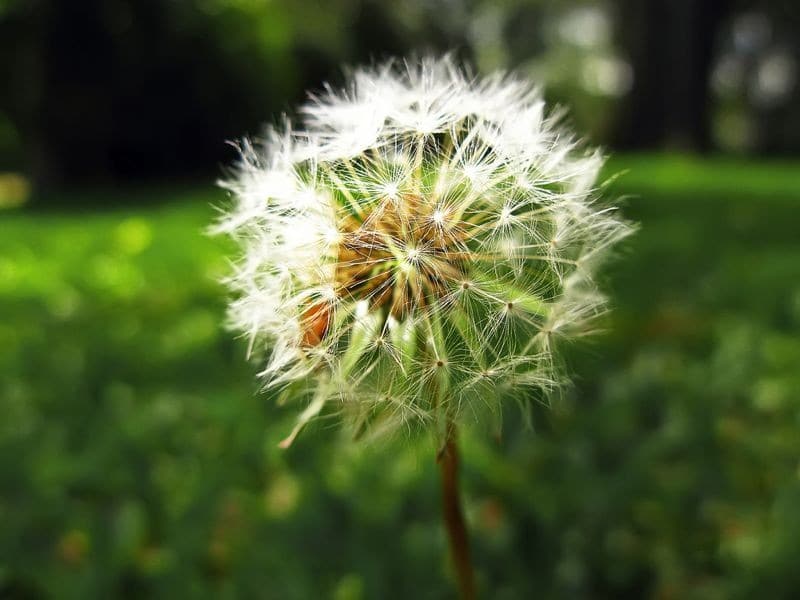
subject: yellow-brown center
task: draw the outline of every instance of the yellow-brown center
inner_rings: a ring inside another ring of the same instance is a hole
[[[458,230],[436,213],[420,197],[406,196],[397,202],[384,201],[362,222],[349,217],[341,225],[342,238],[338,250],[336,273],[337,292],[340,296],[369,301],[371,308],[378,308],[388,305],[390,314],[400,319],[414,308],[423,308],[445,295],[448,280],[461,279],[465,264],[463,248],[459,241]]]
[[[388,306],[388,313],[399,321],[416,309],[422,309],[433,304],[447,293],[449,282],[463,281],[466,263],[463,231],[444,214],[433,209],[422,198],[415,196],[404,196],[395,201],[385,200],[378,205],[361,221],[349,215],[339,223],[340,239],[337,250],[335,269],[335,286],[337,298],[359,301],[366,300],[372,309],[380,309]],[[331,302],[322,300],[308,306],[302,316],[302,346],[309,348],[319,345],[330,330]]]

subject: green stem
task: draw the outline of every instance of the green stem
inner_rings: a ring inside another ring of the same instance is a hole
[[[459,458],[457,445],[455,424],[448,420],[446,425],[445,442],[437,457],[437,461],[440,467],[443,517],[448,535],[450,552],[462,600],[474,600],[476,596],[473,569],[470,556],[469,538],[459,496],[458,481],[458,474]]]

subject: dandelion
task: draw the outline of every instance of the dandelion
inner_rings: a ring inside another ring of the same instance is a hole
[[[598,175],[604,157],[587,149],[563,127],[560,114],[547,112],[538,88],[507,74],[476,78],[445,58],[384,65],[355,71],[345,91],[326,90],[302,107],[303,127],[296,130],[287,124],[269,130],[263,141],[241,143],[241,159],[232,178],[224,183],[236,203],[219,221],[215,229],[231,234],[242,250],[228,281],[235,294],[229,313],[233,326],[247,335],[252,349],[269,351],[262,375],[266,387],[304,405],[295,428],[281,444],[288,447],[308,421],[325,411],[341,412],[357,436],[421,425],[437,432],[442,450],[446,518],[460,519],[457,503],[448,509],[449,486],[455,481],[455,424],[467,415],[500,414],[504,405],[549,392],[563,382],[556,351],[557,341],[587,334],[605,304],[594,275],[614,244],[632,231],[611,206],[599,203]],[[456,564],[464,560],[453,547]]]

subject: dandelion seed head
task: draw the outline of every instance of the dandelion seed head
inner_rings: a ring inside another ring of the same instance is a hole
[[[263,140],[242,142],[238,168],[224,184],[234,200],[215,227],[237,241],[241,251],[227,282],[234,294],[228,314],[232,326],[246,335],[255,356],[266,356],[262,376],[267,387],[307,403],[284,446],[289,444],[308,421],[327,409],[340,410],[356,432],[404,429],[415,423],[434,426],[486,407],[493,411],[536,390],[546,394],[561,381],[554,340],[586,334],[606,303],[594,276],[613,246],[632,230],[598,195],[597,177],[603,160],[599,153],[585,150],[563,126],[558,115],[547,112],[539,90],[528,82],[503,74],[477,78],[445,58],[391,63],[353,72],[345,90],[328,89],[301,108],[303,119],[297,129],[287,124],[269,129]]]

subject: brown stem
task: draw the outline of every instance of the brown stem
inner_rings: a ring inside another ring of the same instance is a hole
[[[440,468],[443,516],[448,535],[451,556],[458,582],[459,589],[462,600],[475,600],[475,592],[474,575],[471,561],[468,534],[460,502],[458,486],[458,473],[459,459],[456,438],[456,428],[452,422],[448,422],[446,428],[445,442],[437,457]]]

